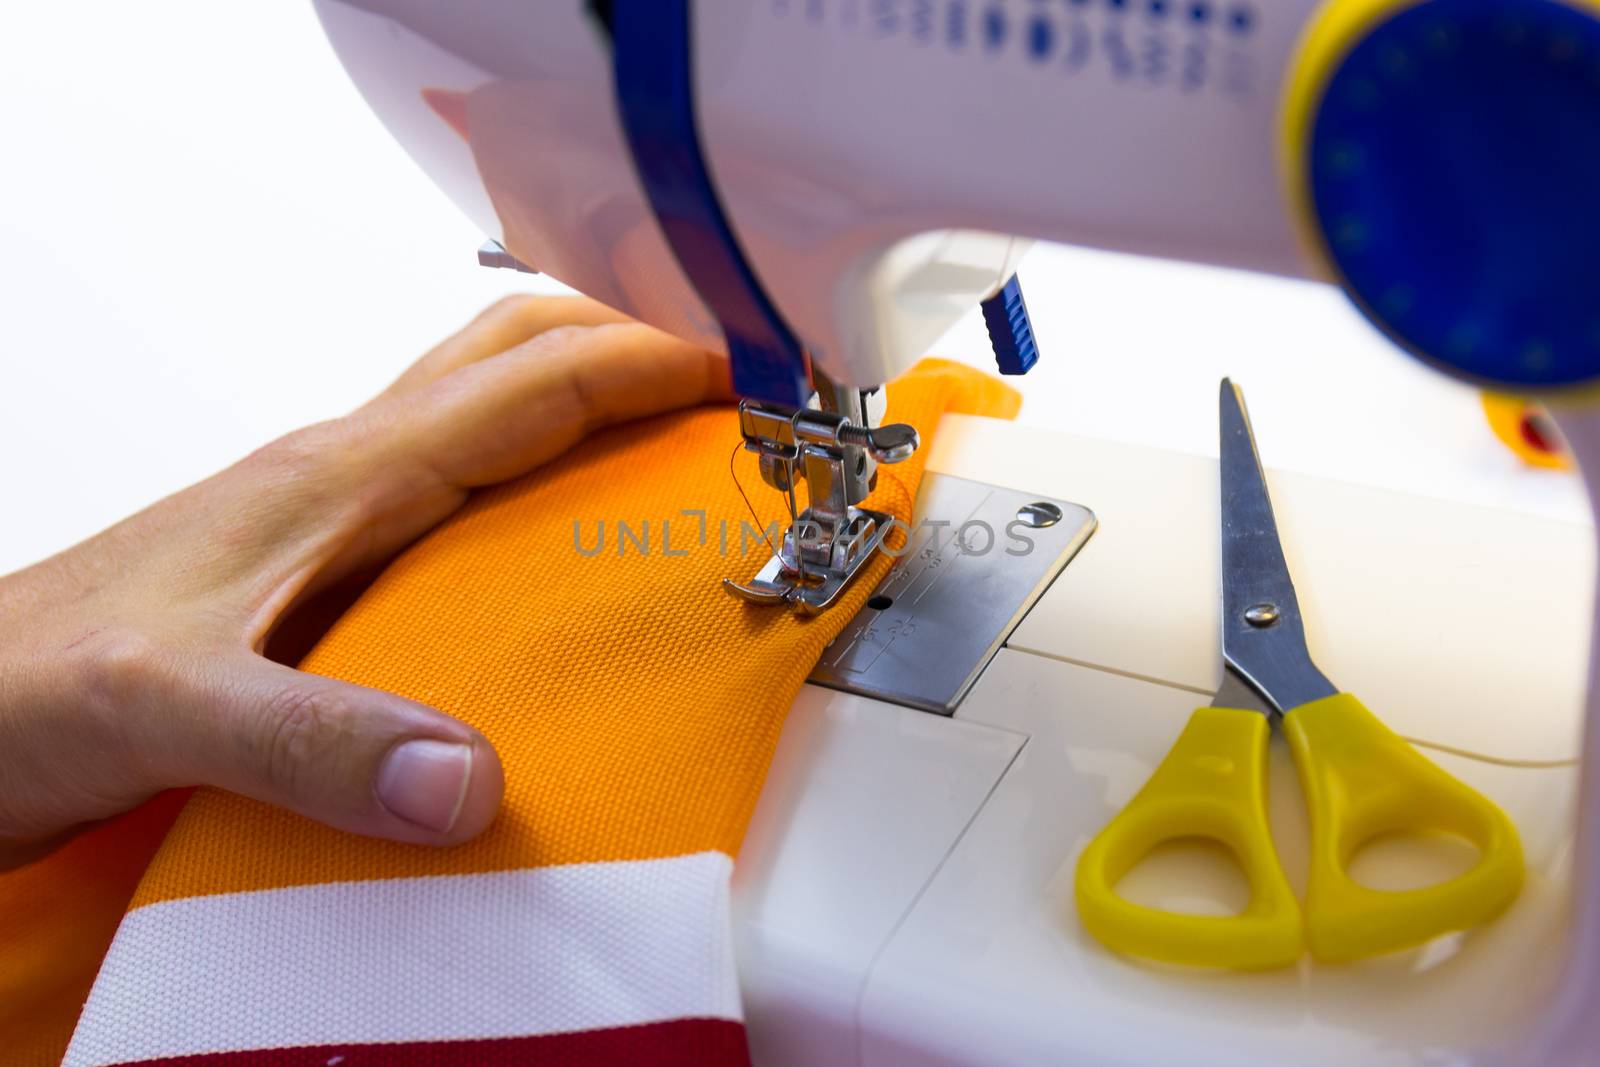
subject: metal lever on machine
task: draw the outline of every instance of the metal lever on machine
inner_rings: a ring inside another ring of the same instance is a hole
[[[856,506],[875,487],[877,463],[898,463],[912,456],[919,444],[918,432],[909,424],[869,425],[873,394],[835,387],[823,380],[818,394],[823,407],[794,409],[745,401],[740,406],[740,427],[746,448],[759,456],[763,481],[788,495],[791,522],[776,553],[749,583],[723,581],[729,594],[760,604],[789,604],[802,613],[817,614],[830,606],[883,542],[891,526],[892,516]],[[796,515],[796,483],[803,480],[807,486],[809,507]]]

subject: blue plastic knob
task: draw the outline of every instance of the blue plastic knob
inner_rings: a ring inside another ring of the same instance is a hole
[[[1038,350],[1018,276],[1013,275],[996,295],[982,302],[981,307],[991,341],[999,373],[1003,375],[1025,375],[1038,361]]]
[[[1590,0],[1438,0],[1404,5],[1347,47],[1325,84],[1305,148],[1311,205],[1332,268],[1364,312],[1406,349],[1442,369],[1503,391],[1552,391],[1600,383],[1600,60],[1600,21]]]

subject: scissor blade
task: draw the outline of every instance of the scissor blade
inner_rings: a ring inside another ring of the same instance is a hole
[[[1278,534],[1271,503],[1241,391],[1228,379],[1223,380],[1220,392],[1221,547],[1223,588],[1222,641],[1225,662],[1279,714],[1338,691],[1312,662],[1305,641],[1302,618]]]

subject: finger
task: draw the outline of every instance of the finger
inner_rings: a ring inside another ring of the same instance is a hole
[[[558,327],[495,357],[463,368],[424,389],[367,406],[333,429],[340,439],[321,446],[340,458],[339,478],[348,497],[362,500],[360,536],[348,539],[335,556],[323,559],[311,591],[389,557],[461,505],[470,489],[509,480],[555,457],[598,427],[730,396],[726,362],[721,357],[646,326],[632,323],[589,327]]]
[[[222,511],[234,514],[227,530],[212,536],[266,546],[253,553],[230,553],[225,559],[249,564],[245,574],[204,572],[210,589],[220,584],[237,589],[249,618],[246,637],[257,647],[286,609],[356,571],[383,562],[462,505],[470,489],[514,478],[565,450],[593,428],[731,395],[725,359],[649,327],[627,323],[550,329],[505,352],[462,367],[427,386],[376,400],[345,418],[303,430],[268,447],[224,476],[230,486],[247,490],[247,498]]]
[[[487,308],[464,328],[432,349],[408,369],[381,395],[386,397],[408,392],[427,385],[463,366],[495,355],[560,326],[588,326],[631,321],[625,315],[587,297],[514,295],[504,298]]]
[[[149,718],[133,747],[159,768],[163,785],[202,784],[227,789],[301,814],[341,830],[410,843],[444,845],[463,842],[488,828],[503,794],[503,770],[491,745],[477,730],[434,709],[388,693],[303,673],[242,652],[208,659],[180,680],[163,714]]]
[[[429,388],[374,411],[376,462],[422,464],[452,486],[467,488],[495,483],[520,474],[565,451],[589,432],[602,427],[731,396],[725,359],[641,323],[551,329],[496,357],[458,370]]]

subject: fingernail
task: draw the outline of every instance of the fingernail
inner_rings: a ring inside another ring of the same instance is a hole
[[[381,764],[376,781],[376,793],[383,806],[394,815],[430,830],[442,833],[450,830],[456,822],[466,796],[472,769],[472,749],[467,745],[424,739],[404,742],[391,750]]]

